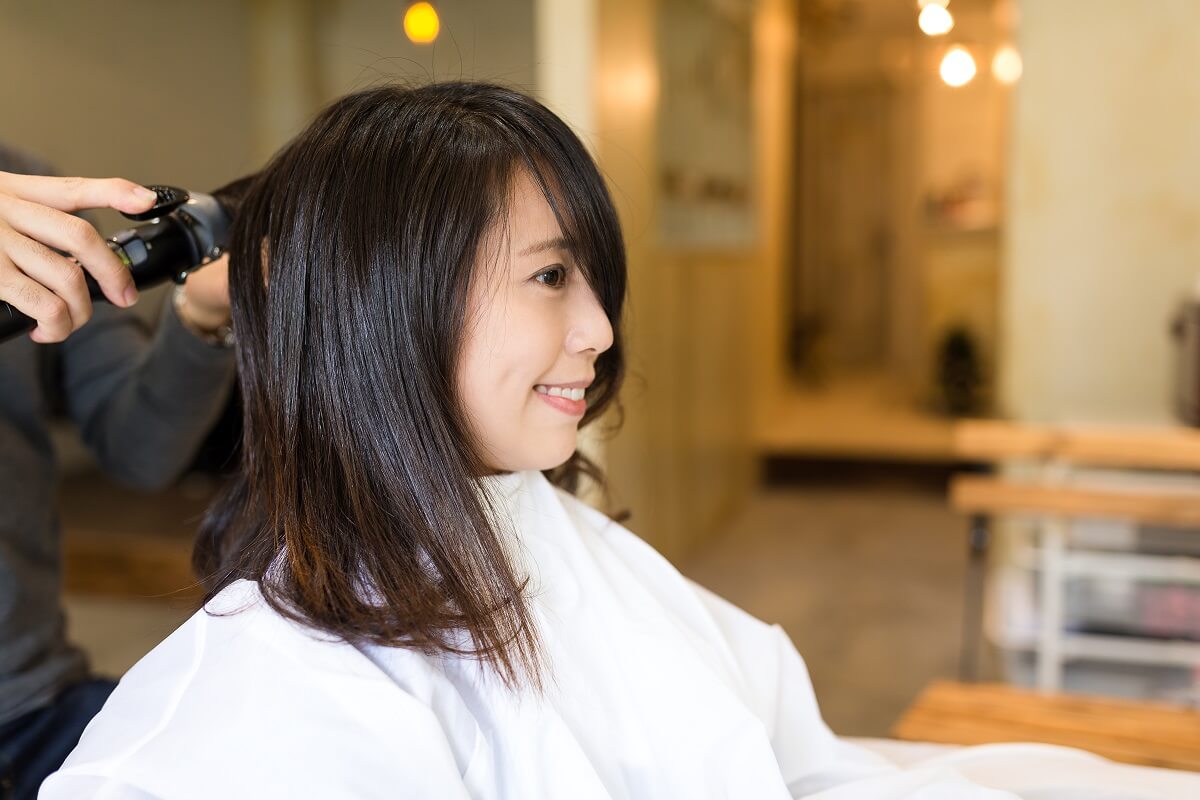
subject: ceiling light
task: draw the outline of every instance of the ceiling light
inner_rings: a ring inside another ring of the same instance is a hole
[[[930,36],[939,36],[944,35],[953,29],[954,25],[953,17],[944,6],[929,2],[921,11],[918,18],[918,25],[923,32]]]
[[[948,50],[941,62],[939,70],[941,77],[946,84],[953,87],[960,87],[965,85],[973,79],[977,70],[975,61],[968,50],[960,46],[956,46]]]
[[[440,23],[436,9],[428,2],[417,2],[410,6],[404,15],[403,24],[405,33],[409,40],[417,44],[428,44],[436,41],[440,28]]]

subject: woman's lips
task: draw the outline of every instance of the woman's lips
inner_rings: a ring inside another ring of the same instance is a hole
[[[578,399],[546,393],[535,388],[534,392],[539,398],[558,411],[576,417],[581,417],[587,412],[587,402],[585,398]]]

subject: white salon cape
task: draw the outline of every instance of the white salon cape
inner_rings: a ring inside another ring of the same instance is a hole
[[[786,798],[976,800],[1022,797],[1103,798],[1200,797],[1200,779],[1180,773],[1120,766],[1073,750],[1031,745],[952,749],[907,764],[834,736],[821,719],[805,664],[781,629],[761,622],[687,580],[638,537],[530,471],[485,479],[513,524],[517,565],[530,577],[530,596],[546,652],[550,676],[542,696],[502,687],[488,668],[470,659],[432,657],[396,648],[350,646],[285,620],[264,604],[254,582],[235,582],[199,612],[138,663],[124,678],[64,766],[42,786],[41,800],[274,798],[390,798],[546,800],[782,800]]]

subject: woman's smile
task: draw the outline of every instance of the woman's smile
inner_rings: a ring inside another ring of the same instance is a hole
[[[572,416],[581,417],[586,413],[587,405],[585,398],[586,386],[571,387],[558,385],[537,384],[534,388],[535,393],[552,408]]]

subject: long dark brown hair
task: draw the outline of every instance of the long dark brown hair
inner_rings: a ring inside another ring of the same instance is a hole
[[[516,574],[477,477],[486,472],[454,381],[466,320],[468,288],[490,230],[505,221],[513,178],[522,169],[535,177],[559,221],[570,250],[612,324],[615,344],[598,358],[583,425],[595,420],[616,398],[623,372],[620,326],[627,268],[619,223],[603,179],[580,140],[547,108],[519,92],[488,84],[452,82],[414,88],[384,87],[349,95],[331,104],[238,193],[244,189],[231,237],[230,286],[245,425],[238,473],[203,523],[193,561],[211,597],[237,578],[258,581],[266,601],[279,613],[341,639],[477,657],[489,662],[510,687],[529,677],[540,684],[540,650],[521,575]],[[593,466],[578,453],[547,476],[570,492]]]

